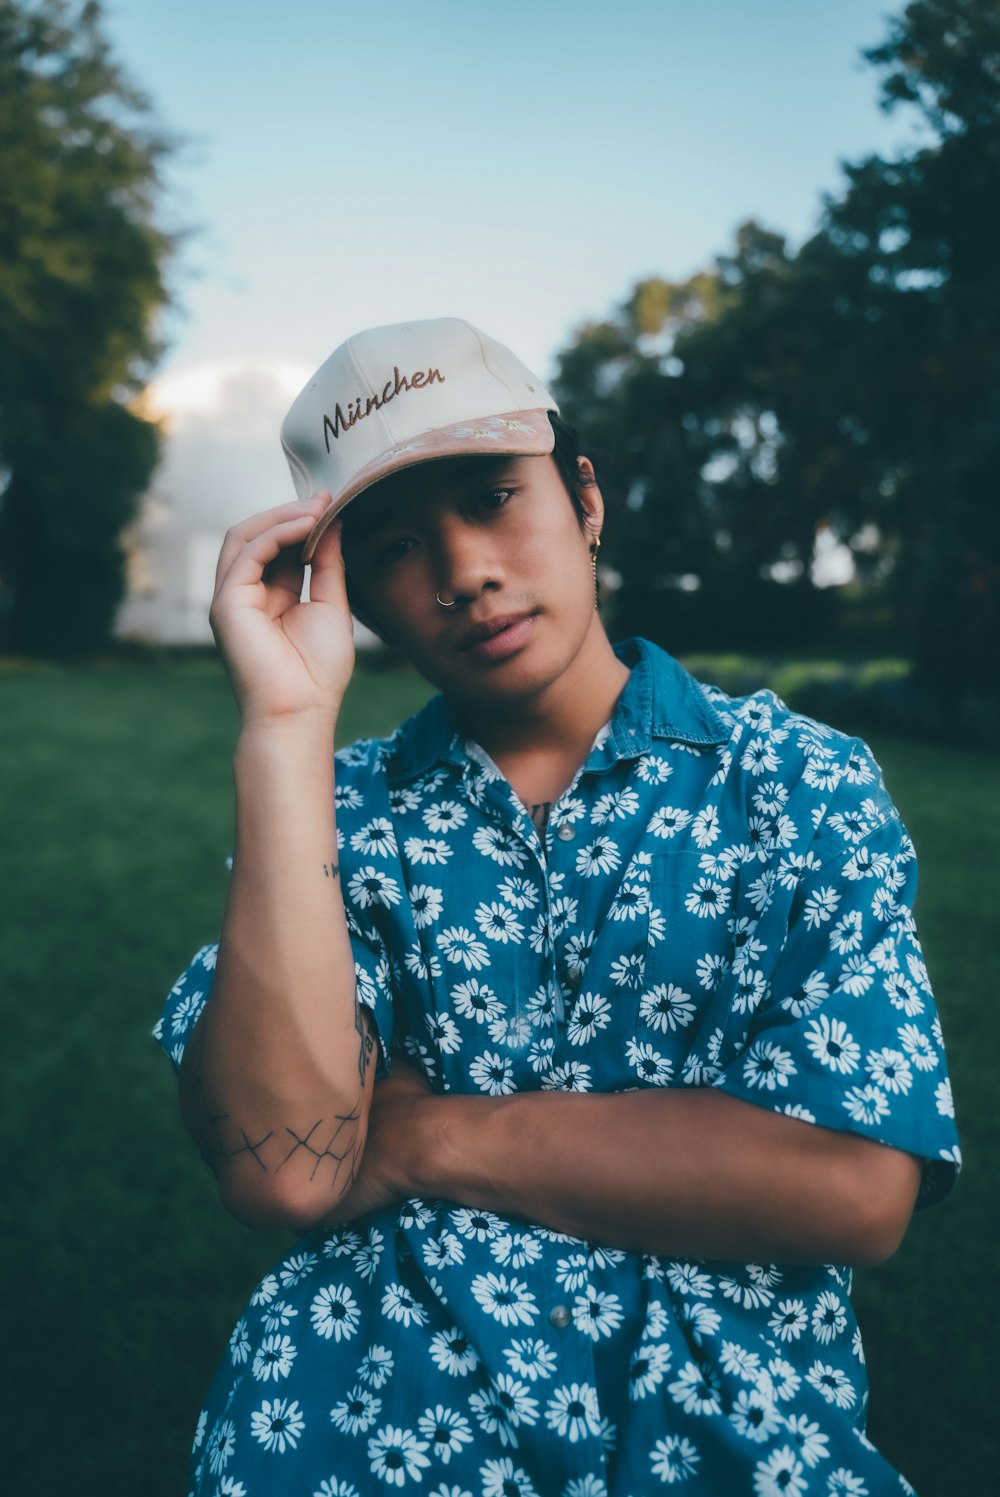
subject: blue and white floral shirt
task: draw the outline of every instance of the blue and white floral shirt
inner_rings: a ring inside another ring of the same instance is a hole
[[[374,1013],[385,1057],[395,1048],[420,1063],[435,1089],[500,1096],[517,1090],[620,1091],[634,1087],[710,1087],[827,1128],[855,1132],[925,1158],[922,1204],[948,1190],[959,1159],[941,1033],[911,912],[917,873],[912,846],[866,746],[792,712],[767,690],[737,701],[694,681],[669,655],[641,639],[618,648],[632,672],[611,720],[540,834],[507,782],[478,745],[463,741],[440,697],[386,740],[360,742],[336,755],[340,861],[362,1002]],[[193,1491],[213,1497],[362,1497],[389,1487],[449,1497],[634,1497],[674,1485],[715,1495],[869,1497],[909,1489],[864,1437],[866,1382],[846,1267],[672,1260],[617,1250],[441,1200],[415,1200],[342,1228],[310,1233],[263,1279],[234,1330],[195,1437]],[[176,1064],[210,988],[215,948],[207,947],[173,988],[156,1033]]]

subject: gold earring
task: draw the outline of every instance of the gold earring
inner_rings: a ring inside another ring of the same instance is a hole
[[[598,573],[598,554],[601,544],[600,536],[595,536],[590,548],[594,586],[595,602],[595,610],[599,608],[600,596]]]

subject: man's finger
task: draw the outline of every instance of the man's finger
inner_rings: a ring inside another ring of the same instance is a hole
[[[273,617],[285,611],[289,604],[300,601],[304,577],[304,567],[301,561],[301,546],[295,545],[283,549],[274,560],[266,565],[263,572],[263,581],[268,591],[268,611]]]
[[[260,584],[265,570],[271,562],[275,562],[282,550],[295,547],[299,549],[313,523],[312,514],[300,511],[295,518],[284,520],[245,542],[231,555],[228,568],[222,572],[220,559],[220,574],[215,597],[232,587]]]
[[[239,522],[228,530],[221,549],[216,571],[216,590],[230,568],[235,558],[246,545],[254,541],[258,536],[284,521],[307,515],[314,521],[330,503],[330,496],[322,490],[305,501],[291,501],[283,505],[257,513]]]
[[[324,602],[348,609],[345,572],[341,542],[341,522],[337,520],[330,525],[321,538],[312,559],[309,590],[310,599],[315,602]]]

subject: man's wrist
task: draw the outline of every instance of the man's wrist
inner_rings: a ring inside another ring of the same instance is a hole
[[[460,1096],[428,1093],[416,1099],[409,1126],[405,1131],[405,1146],[401,1152],[403,1169],[409,1194],[429,1198],[455,1199],[454,1193],[461,1176],[460,1162],[462,1154],[455,1141],[463,1136],[463,1124],[470,1099]]]

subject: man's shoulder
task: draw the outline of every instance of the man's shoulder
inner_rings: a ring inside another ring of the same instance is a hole
[[[839,729],[801,712],[787,703],[772,689],[764,686],[739,694],[730,693],[702,676],[701,671],[695,674],[685,668],[685,673],[694,687],[732,733],[731,746],[756,738],[800,750],[804,755],[834,760],[847,758],[860,741]]]
[[[792,708],[770,688],[763,687],[736,696],[711,683],[692,677],[717,715],[731,728],[731,739],[724,750],[734,771],[758,786],[773,778],[802,798],[815,801],[823,817],[835,804],[850,802],[863,806],[873,821],[882,822],[898,814],[884,786],[881,770],[871,749],[862,739]]]

